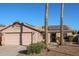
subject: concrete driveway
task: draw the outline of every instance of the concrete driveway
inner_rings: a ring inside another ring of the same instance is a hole
[[[26,47],[24,46],[0,46],[0,56],[15,56],[19,54],[19,51],[24,50],[26,50]]]

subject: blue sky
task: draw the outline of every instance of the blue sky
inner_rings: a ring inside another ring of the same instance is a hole
[[[44,21],[45,11],[45,4],[41,3],[40,4],[36,3],[38,4],[28,3],[23,3],[25,4],[21,3],[17,4],[12,3],[14,4],[11,3],[7,4],[9,3],[5,4],[1,4],[0,2],[0,24],[8,25],[18,20],[19,21],[30,24],[36,26],[40,26],[44,25]],[[70,27],[75,30],[78,30],[79,28],[79,4],[65,4],[64,10],[65,8],[64,13],[64,24],[69,26]],[[48,21],[48,25],[59,25],[60,23],[60,4],[55,3],[57,4],[53,3],[51,4],[49,4],[49,15],[48,13],[49,16]]]

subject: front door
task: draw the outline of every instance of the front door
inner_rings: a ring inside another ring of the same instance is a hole
[[[56,42],[56,33],[51,33],[51,42]]]

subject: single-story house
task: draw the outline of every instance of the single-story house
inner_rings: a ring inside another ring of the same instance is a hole
[[[39,26],[41,27],[36,26],[32,27],[34,26],[27,25],[23,23],[18,22],[14,22],[14,23],[10,25],[5,27],[1,27],[0,32],[0,44],[5,45],[30,45],[28,44],[39,42],[44,40],[44,27],[42,26],[43,27]],[[53,42],[55,42],[56,38],[56,37],[60,35],[60,27],[58,26],[49,26],[48,29],[48,41],[49,39],[48,43]],[[65,26],[64,27],[64,32],[66,35],[71,34],[72,34],[72,31],[69,27]]]
[[[16,22],[0,30],[0,36],[1,44],[4,45],[28,45],[32,43],[35,43],[39,41],[42,41],[42,38],[41,31],[36,29],[32,27],[19,22]]]

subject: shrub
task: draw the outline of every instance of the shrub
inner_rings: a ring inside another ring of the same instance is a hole
[[[77,45],[79,42],[78,41],[79,35],[77,35],[73,38],[73,43],[74,41]]]
[[[45,47],[46,46],[42,43],[32,43],[34,44],[30,44],[27,48],[28,54],[33,53],[31,54],[35,53],[38,54],[42,52],[42,51]]]

